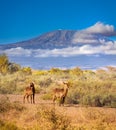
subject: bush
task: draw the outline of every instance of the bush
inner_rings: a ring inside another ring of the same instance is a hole
[[[69,92],[66,98],[66,103],[69,104],[78,104],[79,103],[78,98],[79,95],[77,91],[75,91],[78,89],[75,89],[74,91],[73,89],[70,93],[70,89]]]
[[[20,65],[13,63],[9,63],[8,70],[10,74],[14,73],[20,70],[21,69]]]
[[[51,100],[52,99],[52,95],[50,93],[48,94],[44,94],[42,97],[43,100]]]
[[[48,87],[52,82],[51,78],[47,78],[42,80],[39,82],[40,87]]]
[[[116,108],[116,96],[115,95],[107,94],[108,95],[104,95],[102,99],[102,102],[103,106],[107,106]]]
[[[56,112],[55,108],[53,106],[53,108],[45,106],[40,106],[42,107],[38,107],[38,111],[36,115],[37,120],[38,118],[38,122],[40,122],[41,122],[41,124],[39,123],[39,126],[37,126],[41,129],[46,129],[47,127],[47,130],[70,130],[70,121],[67,116],[60,112]]]
[[[4,96],[2,96],[0,102],[0,113],[5,112],[11,109],[12,107],[10,103],[10,101],[8,97]]]
[[[10,109],[15,109],[17,111],[22,111],[26,108],[23,106],[18,102],[11,103],[8,97],[4,96],[2,96],[0,102],[0,113],[6,112],[12,110]]]
[[[0,86],[0,93],[5,94],[11,94],[16,91],[16,82],[14,81],[6,81],[2,86],[1,88]]]
[[[32,73],[32,71],[30,67],[25,67],[21,69],[22,73],[26,74],[27,75],[31,75]]]
[[[0,130],[22,130],[18,128],[14,123],[8,122],[4,122],[0,120]]]
[[[9,61],[8,57],[4,54],[0,54],[0,74],[4,74],[8,73],[8,67]]]
[[[115,82],[103,81],[96,81],[94,82],[90,81],[86,80],[88,81],[73,81],[73,85],[69,90],[66,100],[67,103],[71,103],[74,104],[78,103],[84,105],[100,107],[102,106],[115,107],[116,107],[116,102],[115,89],[114,85],[115,87]]]

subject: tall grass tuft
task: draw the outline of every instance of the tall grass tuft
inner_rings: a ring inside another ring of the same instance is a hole
[[[0,119],[0,130],[22,130],[16,126],[15,123],[7,122],[1,121]]]
[[[12,109],[17,111],[21,112],[26,108],[18,102],[11,103],[8,97],[6,96],[1,96],[0,103],[0,113],[6,112],[12,110]]]
[[[71,130],[71,126],[70,125],[71,121],[70,120],[67,116],[60,112],[56,111],[55,107],[41,106],[42,107],[38,107],[37,110],[38,110],[36,116],[36,117],[38,121],[38,126],[39,126],[41,130]]]

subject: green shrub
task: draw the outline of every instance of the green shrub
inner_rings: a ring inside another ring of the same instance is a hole
[[[69,92],[66,98],[66,103],[69,104],[78,104],[79,102],[78,97],[79,95],[77,91],[76,90],[72,90],[71,93],[69,89]],[[73,93],[73,91],[74,91],[74,92]]]
[[[48,87],[52,82],[51,78],[47,78],[47,76],[45,80],[45,78],[39,82],[40,87]]]
[[[66,101],[68,103],[76,104],[77,103],[84,105],[100,107],[102,106],[115,107],[116,107],[116,103],[114,102],[116,102],[115,89],[115,82],[113,81],[96,81],[94,82],[90,80],[91,81],[86,80],[88,81],[85,80],[84,82],[82,81],[73,81],[73,87],[70,88],[67,96]]]
[[[27,75],[31,75],[32,73],[32,71],[30,67],[24,67],[21,69],[22,73],[23,73]]]
[[[102,101],[103,106],[107,106],[116,108],[116,96],[115,95],[107,94],[103,96]]]

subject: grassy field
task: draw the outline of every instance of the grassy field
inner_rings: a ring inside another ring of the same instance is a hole
[[[100,69],[95,71],[89,70],[82,70],[78,67],[68,70],[61,70],[57,68],[53,68],[50,70],[33,70],[27,67],[28,68],[21,68],[16,71],[7,72],[5,68],[0,75],[0,130],[115,130],[116,128],[116,67],[107,67],[104,69]],[[52,97],[51,92],[53,88],[58,87],[64,87],[60,83],[63,81],[67,81],[70,87],[69,88],[65,103],[65,105],[61,107],[56,102],[56,106],[52,102]],[[34,82],[36,91],[35,100],[36,104],[31,104],[27,103],[23,104],[23,93],[26,86],[29,86],[30,82]]]
[[[0,130],[5,130],[9,129],[14,130],[60,130],[115,130],[116,128],[116,109],[114,108],[100,107],[86,107],[78,105],[70,104],[66,104],[62,107],[60,107],[56,104],[55,106],[53,105],[51,100],[42,100],[42,94],[36,94],[36,103],[34,104],[25,103],[24,105],[22,102],[23,96],[21,95],[6,94],[8,95],[0,95],[1,100],[0,101],[0,127],[1,125]]]

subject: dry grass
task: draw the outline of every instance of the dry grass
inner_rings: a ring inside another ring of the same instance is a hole
[[[22,95],[7,95],[7,96],[10,100],[11,105],[12,107],[12,103],[17,102],[22,106],[26,108],[27,109],[21,110],[23,111],[18,110],[18,106],[14,107],[14,109],[9,109],[8,111],[1,113],[0,114],[0,119],[5,122],[8,122],[13,123],[19,128],[27,130],[115,130],[116,126],[116,109],[114,108],[107,108],[101,107],[103,108],[95,107],[83,107],[76,105],[65,105],[64,107],[60,107],[56,105],[54,106],[52,103],[52,101],[46,101],[41,99],[40,96],[41,95],[36,95],[36,104],[23,104],[22,101]],[[2,97],[0,94],[0,98]],[[6,130],[8,129],[3,129]]]

